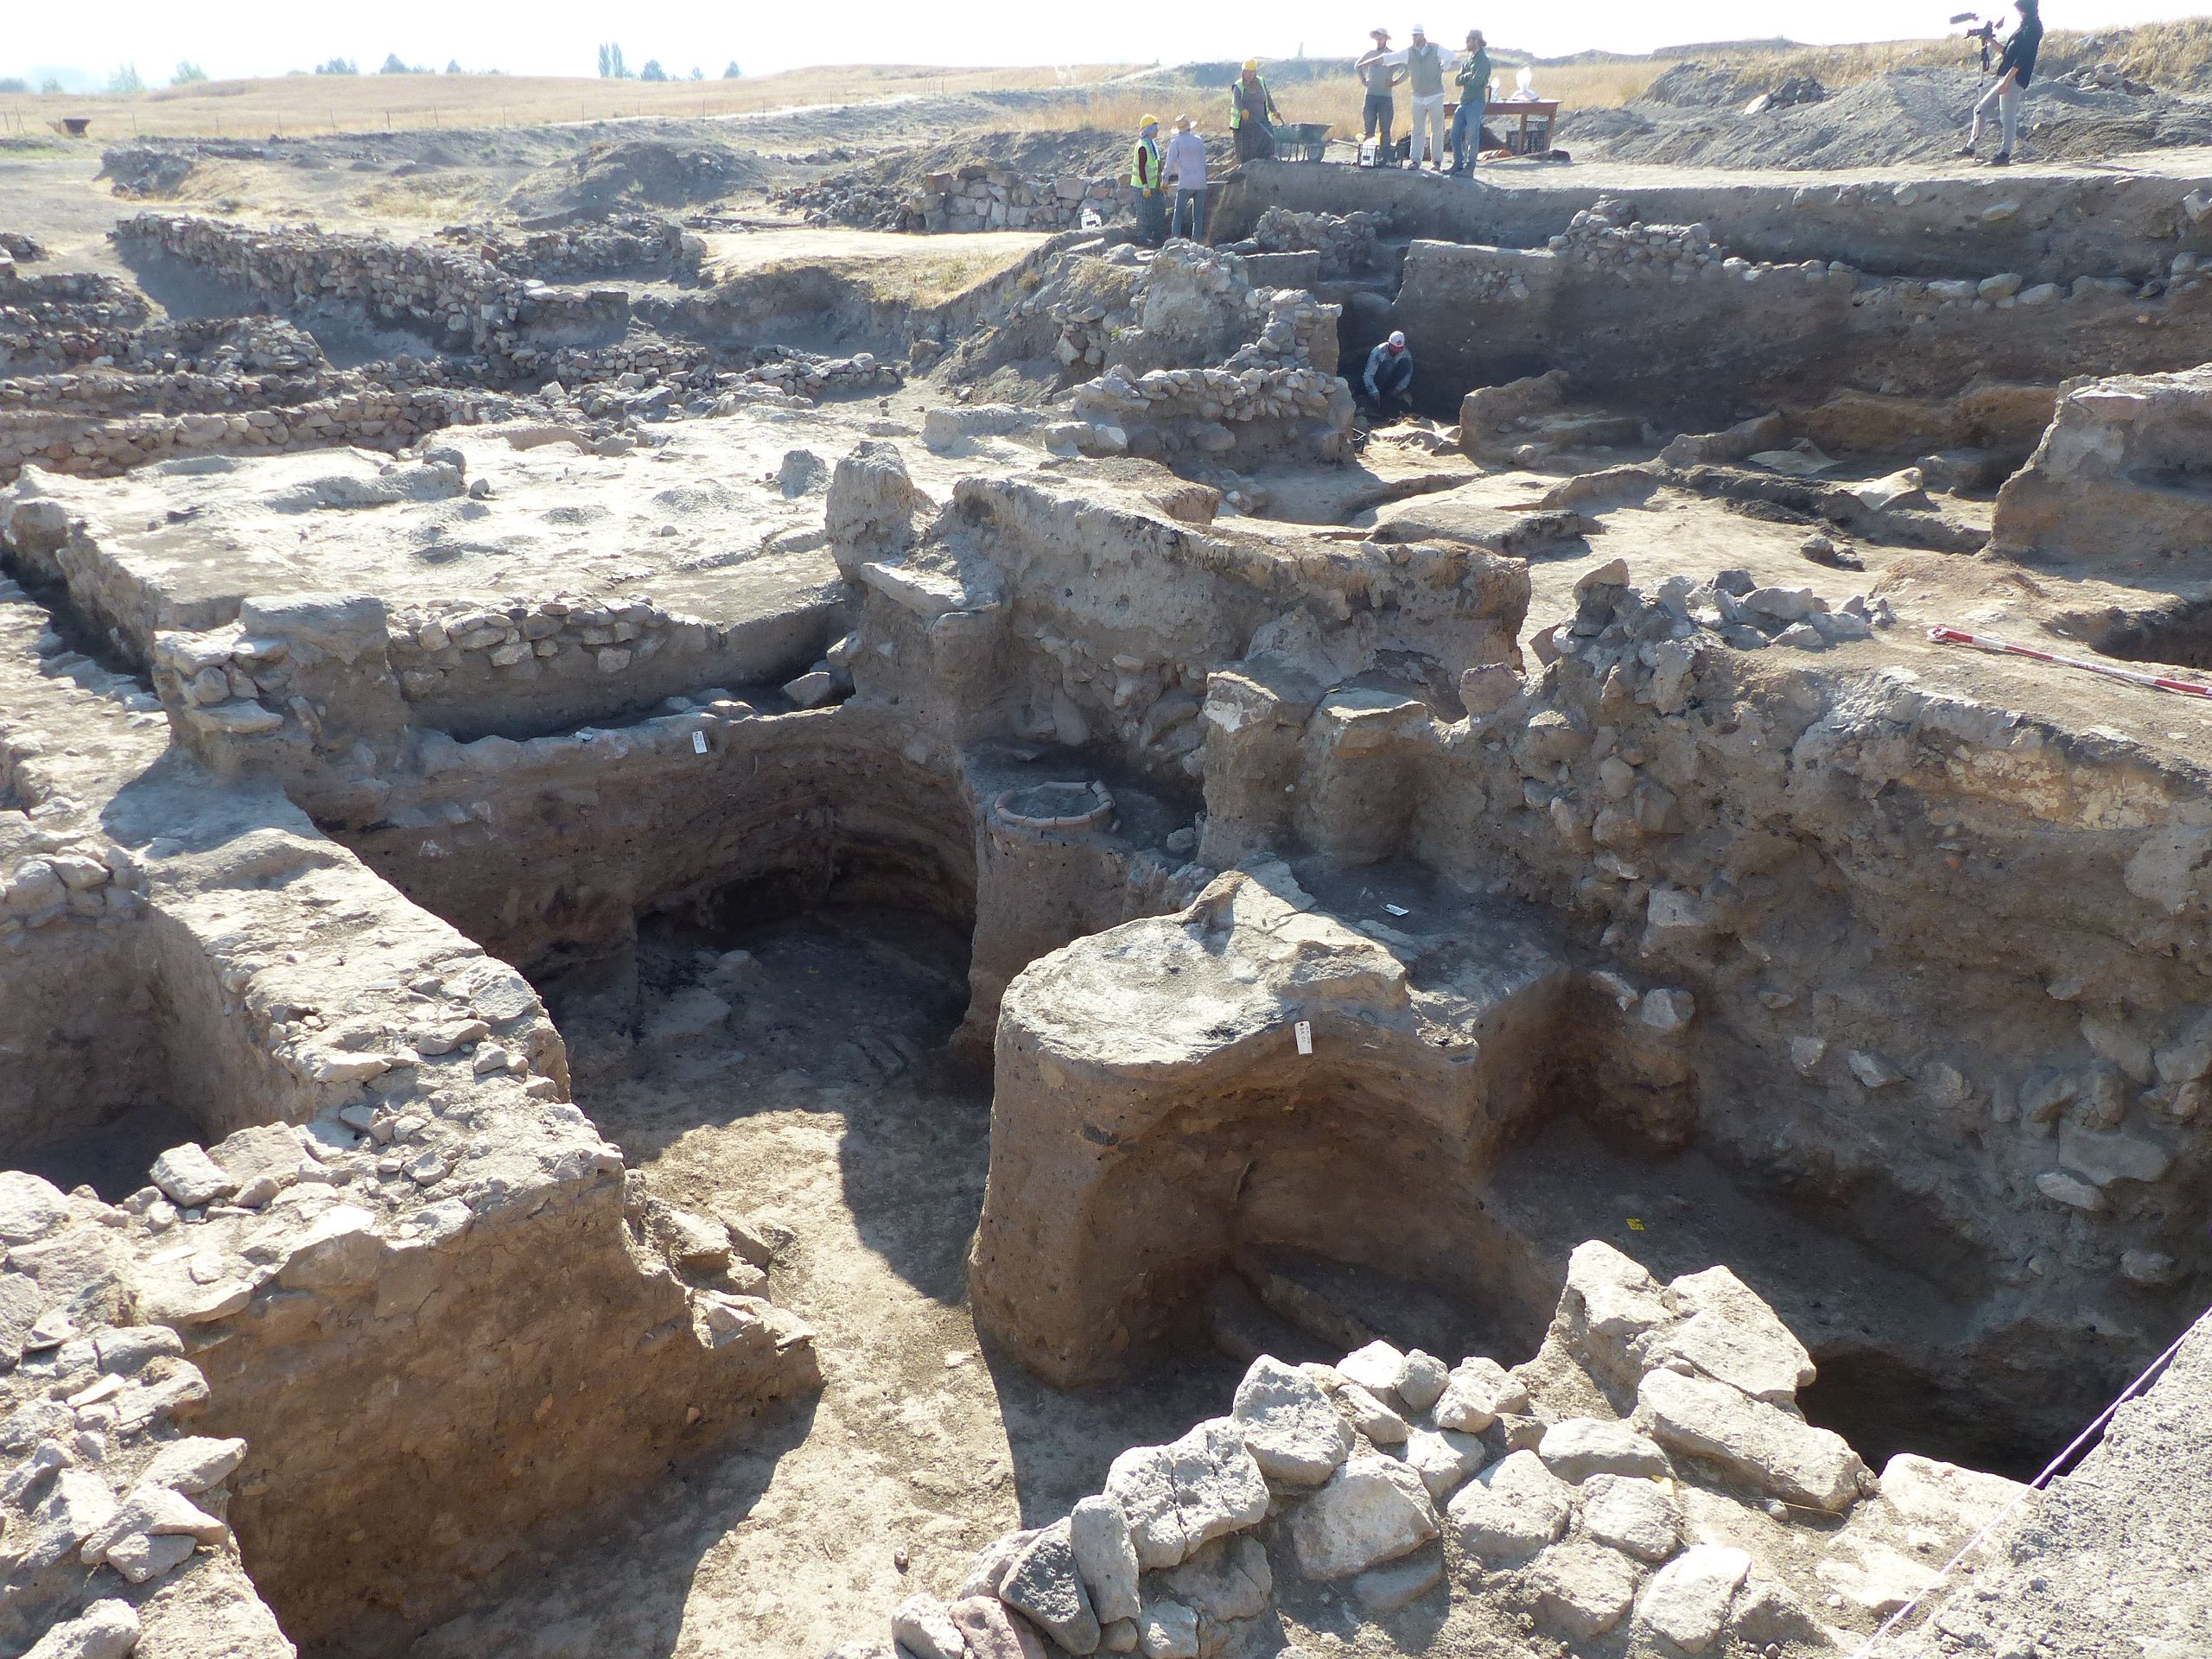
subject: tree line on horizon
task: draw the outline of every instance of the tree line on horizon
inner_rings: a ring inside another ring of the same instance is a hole
[[[629,68],[620,44],[609,43],[597,47],[598,76],[607,79],[667,81],[682,79],[700,82],[707,78],[704,70],[696,65],[682,78],[668,73],[658,60],[649,60],[636,72]],[[110,95],[131,95],[149,91],[149,83],[133,61],[118,65],[107,76],[105,90]],[[0,77],[0,94],[60,94],[68,90],[57,77],[46,76],[35,86],[24,77]],[[287,76],[358,76],[362,73],[356,60],[334,55],[308,71],[289,70]],[[208,73],[193,60],[182,60],[176,65],[166,85],[178,86],[208,81]],[[435,73],[426,65],[410,65],[396,53],[390,54],[374,73],[383,75],[422,75]],[[456,59],[450,59],[442,73],[501,75],[504,70],[465,71]],[[728,79],[742,78],[737,60],[731,60],[719,78]]]

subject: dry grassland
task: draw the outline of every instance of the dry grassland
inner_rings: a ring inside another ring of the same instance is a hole
[[[899,96],[1016,90],[1079,89],[1128,72],[1125,65],[1053,68],[950,69],[929,67],[865,66],[806,68],[761,77],[660,82],[576,78],[429,74],[288,77],[198,83],[132,95],[0,95],[0,123],[9,136],[41,134],[62,116],[90,116],[93,141],[144,135],[245,137],[407,128],[506,126],[640,117],[693,118],[752,114],[798,106]]]

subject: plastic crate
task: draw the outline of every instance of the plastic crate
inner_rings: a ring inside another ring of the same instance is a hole
[[[1330,123],[1281,124],[1273,129],[1278,158],[1289,161],[1318,162],[1321,160],[1332,130]]]

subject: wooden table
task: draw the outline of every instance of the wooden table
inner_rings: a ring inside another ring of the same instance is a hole
[[[1516,133],[1499,133],[1514,155],[1540,155],[1551,148],[1551,125],[1560,113],[1560,100],[1555,98],[1510,98],[1499,104],[1492,104],[1482,113],[1486,120],[1496,115],[1498,127],[1520,114],[1520,130]]]

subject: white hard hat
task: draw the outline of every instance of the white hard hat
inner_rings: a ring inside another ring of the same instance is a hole
[[[1389,337],[1388,344],[1392,347],[1397,349],[1403,349],[1407,344],[1403,332],[1394,332]]]

